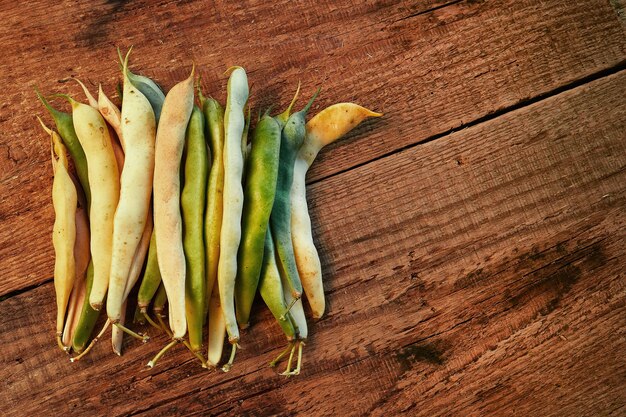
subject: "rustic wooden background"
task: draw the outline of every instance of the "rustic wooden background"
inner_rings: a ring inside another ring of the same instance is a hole
[[[94,1],[1,2],[0,9],[0,86],[3,92],[0,107],[0,402],[3,415],[45,415],[47,411],[80,415],[289,415],[459,415],[626,416],[626,98],[626,13],[624,0],[475,0],[359,1],[196,2],[163,0],[154,2]],[[123,358],[113,355],[108,342],[100,343],[86,360],[72,365],[54,346],[54,326],[51,173],[48,143],[34,117],[45,113],[32,92],[35,84],[46,92],[81,93],[70,77],[81,77],[94,92],[100,81],[111,96],[119,76],[114,48],[135,45],[131,68],[151,76],[168,88],[188,74],[192,61],[200,68],[205,92],[224,100],[226,68],[237,63],[248,69],[254,106],[286,106],[299,79],[306,99],[319,84],[324,88],[313,112],[335,102],[351,100],[385,113],[385,118],[365,123],[346,138],[323,151],[308,178],[310,207],[325,274],[329,313],[311,325],[302,376],[286,379],[265,366],[283,348],[284,339],[266,309],[257,302],[253,327],[244,333],[243,348],[231,373],[205,371],[180,347],[149,372],[142,367],[167,339],[157,335],[146,345],[127,339]]]

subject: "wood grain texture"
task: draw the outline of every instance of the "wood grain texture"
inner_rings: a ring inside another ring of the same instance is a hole
[[[11,404],[8,415],[34,415],[47,408],[57,413],[127,415],[289,415],[300,412],[310,415],[471,415],[616,416],[624,414],[626,370],[621,353],[626,347],[624,252],[626,241],[626,71],[621,71],[428,143],[418,145],[312,185],[309,194],[316,236],[321,248],[328,293],[328,315],[312,325],[303,375],[285,380],[264,365],[281,350],[284,340],[267,311],[256,303],[252,328],[244,333],[235,368],[227,374],[202,370],[181,346],[151,371],[141,369],[165,338],[157,337],[147,345],[127,340],[123,358],[114,357],[107,343],[100,344],[85,361],[72,365],[54,347],[51,283],[0,302],[0,381],[0,403]]]
[[[388,2],[252,2],[248,3],[163,1],[157,2],[37,2],[1,8],[0,36],[7,59],[0,61],[0,84],[4,87],[0,118],[4,138],[0,142],[0,207],[0,263],[5,277],[0,282],[0,295],[35,287],[51,279],[53,261],[50,237],[53,213],[49,194],[51,179],[47,143],[33,116],[44,111],[35,100],[31,88],[36,83],[44,92],[68,92],[82,98],[77,85],[68,79],[72,76],[81,77],[94,92],[101,81],[110,96],[119,77],[114,47],[135,45],[132,68],[151,76],[167,88],[187,76],[192,60],[202,75],[205,92],[223,100],[225,87],[224,69],[233,64],[243,64],[250,74],[253,107],[264,108],[270,104],[285,107],[299,79],[303,80],[303,96],[311,95],[317,85],[324,87],[313,111],[335,102],[352,100],[386,113],[384,120],[367,123],[348,137],[324,150],[309,174],[309,182],[317,181],[412,145],[484,119],[513,106],[519,106],[598,73],[626,63],[626,37],[623,24],[616,17],[615,4],[605,0],[566,2],[555,0],[440,1]]]

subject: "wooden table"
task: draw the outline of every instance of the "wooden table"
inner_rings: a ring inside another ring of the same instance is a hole
[[[549,0],[325,2],[196,2],[163,0],[158,2],[4,2],[0,7],[1,62],[0,217],[0,402],[3,415],[250,415],[419,415],[622,416],[626,414],[626,281],[626,13],[624,0]],[[266,365],[285,345],[280,330],[260,301],[255,304],[253,326],[243,333],[242,349],[230,374],[202,369],[182,346],[163,358],[153,371],[143,367],[167,338],[156,334],[148,344],[126,339],[121,359],[102,341],[84,361],[72,365],[54,344],[54,311],[50,147],[34,116],[46,116],[31,87],[83,97],[72,76],[80,77],[93,92],[100,82],[112,97],[119,77],[115,48],[133,46],[132,69],[151,76],[167,88],[187,76],[193,61],[201,75],[205,93],[225,100],[225,68],[238,63],[249,71],[253,109],[285,108],[299,79],[306,99],[321,85],[323,89],[312,113],[338,101],[354,101],[385,113],[385,118],[366,122],[347,137],[323,151],[308,178],[309,204],[324,271],[328,310],[323,320],[311,323],[303,374],[286,380]]]

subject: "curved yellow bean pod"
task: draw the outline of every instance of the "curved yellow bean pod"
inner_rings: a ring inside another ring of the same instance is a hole
[[[298,153],[295,163],[292,187],[290,196],[291,200],[291,222],[292,240],[298,271],[306,297],[311,307],[314,318],[319,318],[324,314],[325,306],[321,267],[319,256],[313,241],[311,223],[306,198],[305,178],[307,172],[320,150],[325,146],[335,141],[347,133],[368,117],[381,117],[382,113],[377,113],[353,103],[338,103],[323,110],[310,120],[306,125],[307,133],[303,144]]]
[[[125,158],[120,181],[120,195],[114,219],[113,240],[111,267],[109,282],[109,294],[107,300],[107,314],[112,323],[118,323],[122,314],[122,305],[126,298],[125,291],[134,257],[144,234],[150,209],[155,158],[155,147],[156,125],[154,113],[149,102],[142,93],[131,84],[126,74],[128,55],[124,65],[124,104],[121,115],[121,134],[125,141]]]
[[[169,319],[174,339],[182,340],[187,330],[185,303],[185,287],[186,265],[182,241],[182,222],[180,206],[180,167],[187,125],[192,111],[194,98],[193,69],[189,78],[175,85],[166,96],[157,130],[153,187],[154,195],[154,229],[156,234],[157,252],[162,279],[167,295],[170,313]]]
[[[68,162],[65,147],[57,133],[45,127],[42,122],[42,125],[51,136],[52,154],[52,163],[54,174],[52,190],[52,197],[55,216],[52,239],[55,252],[54,279],[57,306],[56,335],[59,346],[64,350],[69,350],[62,343],[61,338],[63,333],[65,318],[69,300],[75,280],[75,269],[74,248],[76,236],[76,212],[78,200],[75,186],[69,173]]]
[[[91,250],[94,267],[94,274],[93,285],[89,300],[92,307],[96,310],[100,309],[107,291],[109,280],[112,253],[113,221],[119,197],[120,186],[119,181],[118,166],[113,149],[107,125],[97,109],[85,104],[79,103],[69,98],[73,111],[73,123],[77,136],[86,155],[89,173],[89,182],[92,195],[90,210]]]

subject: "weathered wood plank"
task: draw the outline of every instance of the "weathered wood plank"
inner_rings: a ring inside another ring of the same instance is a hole
[[[626,70],[495,119],[398,153],[311,186],[311,203],[330,293],[328,315],[312,325],[303,375],[286,380],[264,366],[285,343],[265,310],[257,305],[260,315],[242,341],[244,348],[230,374],[208,373],[198,367],[181,347],[150,372],[140,370],[164,339],[142,346],[130,340],[126,356],[115,358],[103,342],[86,361],[71,366],[54,347],[52,286],[48,284],[0,303],[0,345],[1,403],[13,405],[13,414],[37,414],[44,406],[57,412],[160,415],[167,414],[256,414],[264,412],[287,415],[301,410],[311,415],[392,414],[409,410],[416,415],[494,415],[505,410],[521,415],[617,415],[626,404],[624,385],[626,368],[619,356],[626,346],[623,336],[625,303],[626,183]]]
[[[262,107],[274,103],[286,105],[299,78],[304,82],[304,95],[310,94],[319,83],[325,89],[315,108],[350,99],[386,112],[386,119],[364,125],[343,141],[323,152],[311,173],[311,181],[336,173],[551,91],[623,62],[626,55],[626,37],[609,1],[597,0],[583,2],[498,0],[492,2],[423,0],[415,2],[253,2],[244,6],[236,2],[206,4],[202,2],[112,2],[15,4],[0,11],[3,22],[0,34],[7,59],[0,62],[0,85],[4,87],[0,116],[4,139],[0,144],[0,194],[7,197],[0,200],[0,262],[5,278],[0,283],[0,295],[49,281],[53,263],[50,236],[53,214],[49,196],[51,180],[47,144],[33,116],[44,111],[33,98],[31,84],[37,84],[45,91],[68,91],[80,97],[78,86],[68,81],[69,76],[81,76],[94,91],[100,81],[111,95],[118,77],[114,46],[137,46],[132,65],[168,87],[187,74],[192,59],[200,69],[208,93],[224,98],[224,68],[237,62],[247,66],[253,86],[252,105]]]

